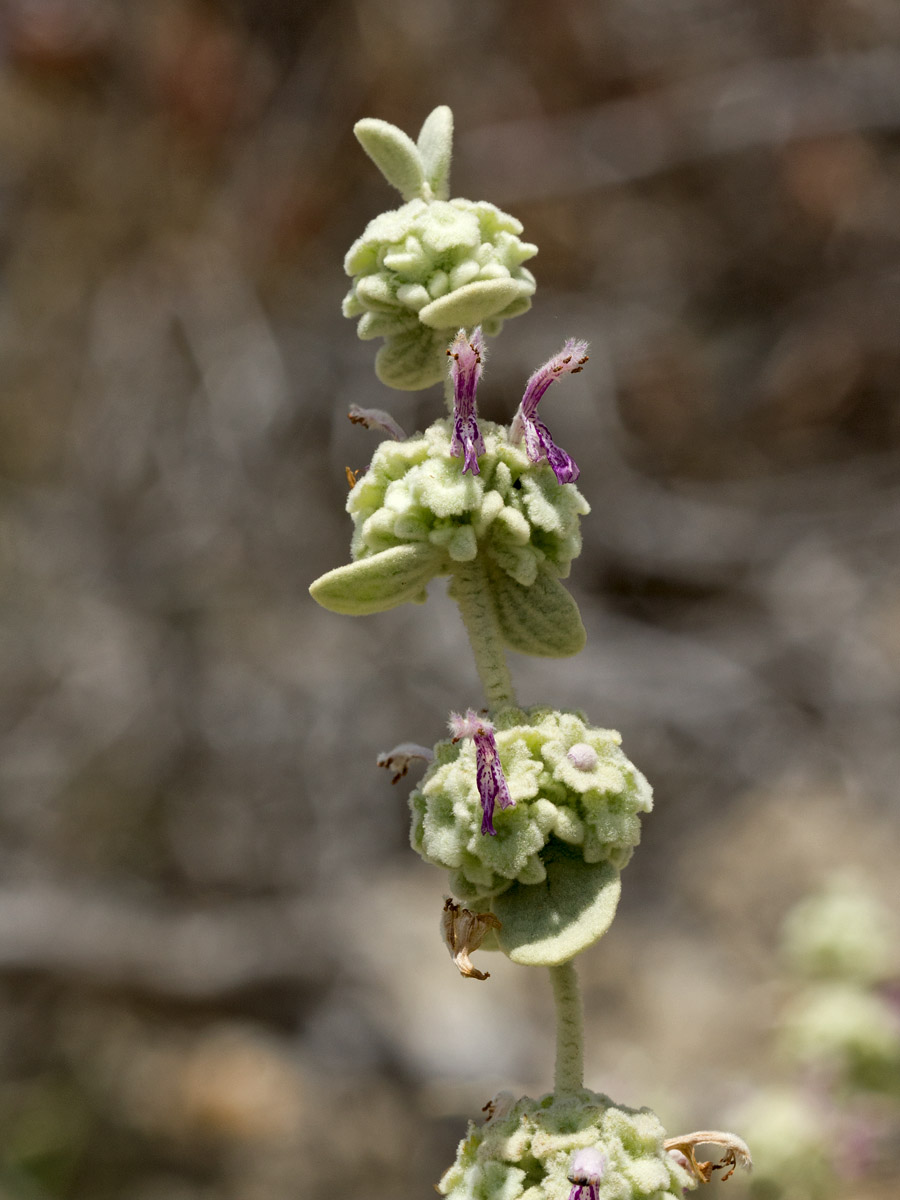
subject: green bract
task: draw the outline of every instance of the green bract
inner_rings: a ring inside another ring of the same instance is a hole
[[[443,379],[446,369],[444,351],[458,328],[481,325],[485,334],[495,336],[505,320],[528,310],[536,284],[533,276],[522,264],[537,253],[537,247],[520,239],[522,224],[490,203],[449,198],[449,168],[452,149],[452,114],[443,106],[427,117],[416,144],[398,128],[379,120],[361,120],[354,129],[359,140],[388,181],[400,191],[406,203],[373,219],[350,249],[345,260],[345,271],[354,283],[343,304],[344,316],[359,319],[358,334],[361,339],[386,338],[376,358],[376,373],[386,385],[405,390],[423,389]]]
[[[574,484],[559,485],[549,465],[531,463],[522,446],[510,446],[506,429],[489,422],[480,422],[487,452],[479,458],[480,475],[463,474],[462,459],[450,456],[451,420],[444,419],[405,441],[385,441],[377,448],[370,467],[350,492],[346,505],[355,523],[351,551],[354,563],[327,573],[312,585],[311,594],[326,608],[352,616],[381,611],[410,600],[424,599],[424,586],[434,575],[452,573],[459,565],[479,560],[486,570],[485,589],[491,596],[501,635],[508,646],[523,653],[554,656],[572,655],[583,647],[585,635],[576,604],[561,583],[581,549],[579,520],[590,508]]]
[[[575,1152],[594,1147],[607,1159],[603,1176],[596,1188],[597,1200],[661,1200],[668,1196],[681,1197],[684,1191],[697,1185],[693,1175],[679,1166],[663,1148],[664,1130],[657,1117],[648,1109],[636,1110],[616,1105],[606,1096],[586,1090],[557,1097],[551,1094],[536,1101],[524,1096],[505,1113],[499,1113],[480,1127],[471,1122],[467,1136],[460,1144],[455,1162],[438,1183],[438,1192],[452,1200],[566,1200],[573,1188],[567,1177]]]
[[[482,810],[476,779],[476,751],[472,739],[438,742],[433,763],[410,798],[413,847],[428,861],[452,871],[450,889],[463,900],[483,905],[493,901],[503,925],[499,944],[517,961],[549,964],[567,960],[597,939],[611,922],[618,896],[618,872],[626,865],[641,835],[638,813],[651,811],[652,793],[648,782],[621,751],[617,732],[589,727],[582,714],[536,708],[503,710],[493,716],[496,743],[514,807],[494,812],[495,836],[481,835]]]

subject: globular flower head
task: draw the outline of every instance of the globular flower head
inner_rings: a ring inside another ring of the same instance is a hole
[[[626,865],[641,835],[638,814],[652,808],[652,792],[645,778],[620,750],[620,736],[614,731],[591,727],[581,713],[538,709],[507,709],[494,713],[490,741],[514,806],[494,817],[496,837],[481,837],[484,809],[480,790],[477,733],[486,724],[474,712],[456,718],[451,730],[455,739],[437,743],[435,758],[409,800],[412,812],[411,843],[424,859],[451,871],[451,890],[465,901],[482,901],[505,892],[515,883],[536,884],[547,878],[543,856],[552,843],[561,843],[584,863],[609,863],[618,871]],[[575,747],[577,763],[568,756]]]
[[[482,325],[487,336],[497,335],[504,321],[528,310],[535,287],[534,277],[522,264],[537,253],[537,247],[521,240],[522,224],[489,203],[449,198],[449,169],[452,150],[452,113],[442,106],[429,115],[416,143],[388,122],[367,119],[356,124],[355,131],[359,141],[390,183],[397,187],[406,203],[373,219],[346,255],[345,268],[354,282],[342,308],[347,317],[359,317],[358,334],[361,339],[384,338],[386,342],[376,357],[376,373],[386,385],[410,391],[428,386],[442,379],[444,351],[456,328]]]
[[[481,833],[496,836],[496,831],[493,825],[493,815],[496,804],[502,809],[513,807],[515,803],[511,797],[503,771],[491,722],[479,716],[470,708],[464,716],[452,713],[449,724],[455,741],[469,737],[474,741],[476,760],[476,782],[482,809]]]
[[[465,329],[461,329],[447,351],[450,361],[450,374],[454,391],[453,435],[451,439],[450,454],[455,457],[464,454],[463,473],[479,474],[478,455],[485,453],[486,448],[476,420],[475,400],[477,385],[483,369],[484,345],[481,328],[474,329],[471,339],[467,337]]]
[[[524,1096],[503,1113],[497,1113],[482,1125],[470,1124],[466,1138],[460,1143],[456,1160],[437,1185],[438,1192],[452,1200],[483,1200],[487,1197],[526,1197],[530,1200],[562,1200],[581,1192],[580,1200],[681,1200],[684,1190],[694,1188],[698,1181],[691,1171],[683,1169],[664,1149],[665,1130],[651,1110],[621,1107],[604,1095],[585,1090],[574,1094],[544,1096],[537,1100]]]
[[[528,380],[522,401],[513,422],[510,435],[513,442],[524,439],[527,455],[532,462],[548,461],[559,483],[575,482],[580,474],[579,468],[567,453],[555,444],[546,425],[537,415],[538,404],[550,385],[564,374],[580,373],[587,359],[587,342],[569,339],[561,351],[536,370]]]
[[[486,576],[501,637],[508,647],[521,653],[557,657],[575,654],[583,647],[586,634],[576,604],[562,583],[581,548],[580,519],[590,508],[574,484],[560,486],[547,462],[531,463],[523,446],[510,445],[506,428],[484,421],[468,427],[469,445],[460,436],[472,470],[451,453],[456,424],[451,416],[434,422],[425,432],[400,441],[387,439],[377,447],[368,470],[352,483],[346,506],[354,521],[350,564],[338,567],[316,580],[310,590],[316,601],[332,611],[357,615],[384,611],[402,603],[425,601],[428,581],[477,559]]]
[[[575,486],[560,488],[547,464],[531,464],[523,448],[508,444],[505,430],[491,422],[479,422],[479,474],[461,472],[459,460],[450,451],[456,425],[452,418],[442,418],[422,433],[401,441],[384,440],[377,448],[369,468],[350,493],[346,505],[355,525],[351,548],[352,558],[359,559],[405,544],[432,545],[447,557],[446,569],[484,553],[490,564],[525,588],[531,586],[544,566],[560,579],[568,576],[572,559],[581,551],[580,517],[590,510]]]

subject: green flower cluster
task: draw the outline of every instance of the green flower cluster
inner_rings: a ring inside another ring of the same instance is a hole
[[[452,420],[443,419],[405,441],[385,441],[377,448],[369,469],[350,492],[346,507],[355,522],[351,553],[355,560],[407,543],[427,543],[442,550],[450,563],[474,561],[480,547],[500,570],[524,588],[533,585],[542,566],[559,578],[566,578],[581,548],[579,520],[590,508],[574,484],[559,485],[548,463],[531,463],[523,446],[509,445],[506,428],[485,421],[480,424],[487,452],[479,457],[480,475],[462,474],[461,460],[450,455]]]
[[[793,970],[805,977],[871,983],[890,977],[900,966],[896,953],[896,931],[889,912],[850,875],[837,877],[826,890],[802,900],[789,914],[784,926],[783,951]]]
[[[572,1188],[567,1176],[575,1153],[589,1147],[598,1149],[607,1162],[596,1191],[597,1200],[661,1200],[669,1196],[678,1197],[697,1184],[693,1174],[683,1168],[663,1149],[664,1130],[656,1116],[648,1109],[637,1110],[615,1105],[608,1097],[586,1090],[573,1094],[543,1096],[539,1101],[523,1096],[505,1113],[499,1111],[480,1127],[471,1122],[466,1138],[460,1143],[456,1160],[438,1183],[438,1192],[452,1200],[567,1200]]]
[[[384,337],[387,341],[376,356],[376,373],[385,384],[407,390],[427,387],[446,376],[445,348],[459,327],[482,326],[485,335],[496,336],[505,320],[528,311],[536,285],[533,274],[521,264],[538,253],[536,245],[520,240],[521,222],[489,203],[462,199],[425,201],[418,198],[374,218],[347,253],[344,269],[354,282],[342,305],[345,317],[359,317],[357,332],[362,340]]]
[[[890,999],[877,988],[879,982],[891,978],[897,967],[895,929],[891,914],[849,875],[836,878],[827,889],[798,903],[785,922],[784,951],[793,969],[807,979],[782,1019],[781,1043],[784,1050],[803,1065],[826,1065],[853,1088],[900,1093],[900,1021]]]
[[[354,282],[343,304],[344,316],[359,319],[358,334],[361,339],[386,338],[376,358],[376,373],[386,385],[405,390],[417,390],[441,381],[445,374],[444,350],[458,329],[481,325],[485,334],[496,335],[506,319],[528,311],[536,285],[533,275],[521,265],[537,253],[537,247],[520,239],[522,224],[490,203],[450,198],[449,178],[454,120],[448,107],[439,105],[424,122],[416,143],[395,126],[377,119],[363,119],[353,128],[358,140],[389,183],[397,189],[406,203],[373,219],[347,253],[344,269]]]
[[[618,872],[627,864],[640,837],[639,813],[652,810],[652,791],[646,779],[621,751],[618,732],[590,727],[582,714],[538,708],[523,710],[512,708],[492,715],[501,765],[515,806],[495,813],[496,837],[481,834],[482,809],[476,779],[476,750],[472,739],[439,742],[435,749],[435,760],[410,798],[413,848],[427,861],[451,870],[451,890],[465,901],[497,896],[517,882],[531,886],[546,879],[545,850],[552,838],[577,850],[577,857],[589,864],[608,863]]]
[[[799,1062],[806,1065],[825,1065],[837,1070],[851,1085],[874,1091],[900,1091],[900,1022],[890,1002],[876,992],[864,990],[852,982],[844,983],[834,982],[809,986],[794,1002],[783,1019],[781,1041],[785,1050]]]

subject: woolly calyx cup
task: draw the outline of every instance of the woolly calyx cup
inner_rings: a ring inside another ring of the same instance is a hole
[[[562,584],[581,548],[580,519],[590,508],[574,484],[559,485],[548,462],[531,462],[523,445],[510,445],[506,428],[483,420],[478,426],[486,448],[479,458],[480,474],[463,474],[461,459],[452,455],[453,418],[445,418],[405,441],[386,440],[377,448],[369,468],[351,490],[346,505],[355,525],[350,550],[354,562],[327,573],[311,585],[311,594],[325,608],[350,615],[362,615],[425,599],[425,586],[433,576],[453,573],[460,565],[480,560],[504,643],[521,653],[565,657],[581,650],[586,636],[576,604]]]
[[[400,191],[406,204],[373,219],[347,253],[344,270],[354,281],[342,307],[345,316],[359,319],[357,330],[360,339],[385,338],[385,343],[376,356],[376,373],[384,384],[402,390],[417,390],[441,381],[445,373],[444,349],[460,325],[470,329],[481,324],[486,335],[497,335],[504,321],[528,310],[536,285],[533,275],[522,264],[537,253],[537,246],[521,240],[521,222],[488,203],[448,197],[453,125],[450,110],[442,105],[426,119],[416,144],[398,128],[378,119],[362,120],[355,127],[356,136],[389,183]]]
[[[437,1185],[438,1192],[450,1200],[565,1200],[579,1187],[597,1200],[662,1200],[668,1196],[681,1198],[685,1189],[696,1187],[697,1177],[664,1149],[665,1132],[657,1117],[648,1109],[637,1110],[617,1105],[604,1095],[584,1089],[573,1094],[545,1096],[538,1100],[525,1097],[500,1109],[481,1126],[470,1123],[466,1138],[459,1145],[456,1160]],[[585,1151],[592,1151],[602,1168],[586,1173],[582,1169]],[[572,1180],[583,1175],[587,1182],[586,1186]]]
[[[484,808],[478,785],[478,747],[473,737],[437,743],[433,762],[410,798],[412,847],[427,861],[450,870],[450,889],[468,905],[492,910],[503,926],[486,945],[497,945],[516,962],[532,965],[555,965],[569,960],[603,935],[614,917],[620,889],[619,872],[624,868],[640,838],[639,813],[652,810],[652,790],[643,775],[623,754],[617,732],[590,727],[581,713],[535,709],[505,709],[493,715],[493,735],[512,805],[492,811],[494,836],[484,835]]]

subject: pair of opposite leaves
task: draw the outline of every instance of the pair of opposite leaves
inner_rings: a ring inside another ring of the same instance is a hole
[[[314,582],[309,591],[318,603],[331,611],[346,615],[367,615],[385,611],[406,602],[422,602],[426,599],[425,586],[436,575],[454,572],[445,550],[425,542],[414,542],[386,549],[330,571]],[[539,569],[534,583],[526,587],[517,582],[485,555],[485,586],[489,593],[501,635],[509,648],[523,654],[546,657],[567,657],[578,653],[584,647],[586,635],[576,603],[560,581],[547,568]]]

